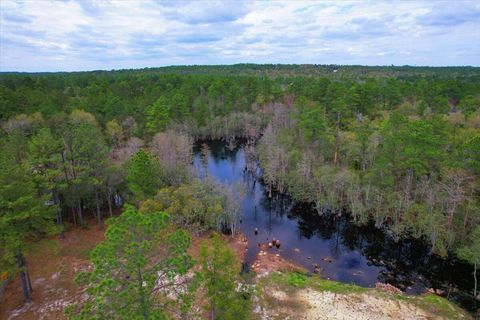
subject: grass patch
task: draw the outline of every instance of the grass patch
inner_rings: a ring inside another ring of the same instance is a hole
[[[308,281],[308,278],[304,275],[300,273],[294,272],[290,272],[286,274],[286,281],[289,285],[294,286],[300,288],[304,288],[306,285]]]
[[[407,301],[408,299],[409,298],[402,294],[397,294],[393,297],[395,297],[395,299],[402,301]]]
[[[355,293],[362,293],[367,291],[369,289],[355,285],[351,284],[347,284],[335,281],[328,280],[322,279],[318,277],[312,277],[311,284],[312,282],[311,288],[322,291],[328,291],[336,293],[346,294]]]
[[[353,293],[360,293],[365,292],[369,289],[350,284],[346,284],[335,281],[323,279],[315,275],[309,276],[305,274],[297,272],[288,272],[284,273],[276,272],[268,276],[265,281],[279,285],[282,289],[286,290],[294,288],[311,288],[320,291],[330,291],[330,292],[346,294]]]
[[[433,313],[444,317],[448,319],[468,319],[470,318],[467,312],[462,309],[446,299],[442,297],[438,296],[434,294],[427,294],[422,296],[416,297],[412,299],[415,304],[420,307]]]

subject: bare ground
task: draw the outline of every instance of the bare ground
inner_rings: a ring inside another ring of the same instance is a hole
[[[302,267],[297,265],[283,258],[278,254],[274,248],[269,248],[267,244],[261,242],[260,249],[251,267],[252,271],[256,272],[258,277],[263,277],[274,271],[283,271],[304,272],[307,270]]]
[[[274,319],[317,320],[338,319],[353,320],[383,320],[391,319],[414,320],[439,319],[471,319],[470,315],[444,299],[434,295],[429,295],[436,304],[427,301],[426,296],[414,297],[409,297],[392,290],[388,286],[379,286],[380,289],[367,289],[351,286],[353,292],[349,292],[349,285],[338,284],[332,281],[322,280],[323,285],[315,285],[315,278],[310,278],[309,285],[299,288],[281,281],[275,275],[285,275],[290,272],[305,272],[301,268],[277,255],[274,251],[266,247],[262,247],[253,266],[253,270],[257,272],[257,290],[254,300],[254,311],[255,319]],[[339,287],[341,292],[335,292]],[[332,292],[327,289],[333,287]]]
[[[105,227],[98,227],[93,221],[88,229],[72,228],[65,233],[63,240],[57,236],[49,239],[45,239],[34,245],[32,249],[26,254],[33,290],[31,302],[24,304],[19,278],[15,278],[6,288],[4,296],[0,298],[0,319],[10,320],[23,319],[27,320],[34,319],[44,320],[65,319],[64,311],[65,307],[80,300],[83,292],[74,282],[74,278],[77,272],[88,269],[90,265],[88,254],[90,250],[94,248],[96,244],[103,240]]]
[[[89,253],[96,245],[104,239],[105,226],[100,227],[100,229],[93,220],[89,222],[90,227],[84,229],[72,227],[67,230],[63,239],[58,236],[43,240],[33,245],[33,249],[26,254],[33,288],[32,298],[30,303],[24,303],[18,276],[5,287],[5,293],[0,298],[0,320],[49,320],[66,319],[64,309],[71,304],[81,301],[83,292],[81,287],[74,282],[75,275],[80,271],[90,269]],[[230,245],[238,254],[240,260],[244,259],[247,247],[246,237],[239,233],[234,237],[223,236],[224,241]],[[194,258],[198,258],[198,253],[201,242],[210,236],[209,233],[199,237],[193,237],[189,252]]]
[[[451,319],[472,319],[469,315],[457,312],[454,318],[423,309],[411,302],[398,300],[393,297],[376,295],[371,292],[359,294],[342,294],[325,291],[319,291],[307,288],[299,290],[294,293],[277,290],[270,290],[266,299],[268,302],[262,304],[257,307],[256,312],[259,319],[287,319],[310,320],[326,320],[330,319],[341,320],[379,320],[400,319],[404,320]]]
[[[421,309],[410,303],[387,298],[388,297],[377,297],[371,294],[363,294],[354,296],[342,294],[336,294],[328,291],[320,292],[309,289],[299,291],[299,299],[306,302],[307,308],[303,319],[308,320],[333,319],[347,319],[370,320],[403,319],[407,320],[430,319],[443,319]]]

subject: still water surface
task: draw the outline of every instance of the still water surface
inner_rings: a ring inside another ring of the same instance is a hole
[[[259,249],[257,243],[270,241],[273,237],[282,241],[279,249],[274,248],[281,256],[303,266],[314,273],[314,264],[320,265],[324,277],[346,283],[352,283],[365,287],[374,287],[377,282],[389,283],[412,295],[424,292],[429,288],[442,289],[448,297],[470,310],[474,310],[474,301],[471,297],[473,286],[472,270],[469,266],[454,260],[445,260],[431,254],[428,249],[422,242],[414,240],[395,241],[384,232],[371,225],[359,227],[350,222],[347,214],[340,215],[326,214],[320,216],[310,205],[294,203],[287,196],[275,195],[269,198],[264,186],[259,180],[254,184],[252,178],[245,174],[245,156],[242,144],[232,148],[220,141],[208,141],[210,152],[206,166],[201,160],[199,142],[194,149],[194,165],[201,177],[208,176],[226,184],[242,184],[247,191],[241,205],[242,220],[240,227],[249,240],[246,263],[252,263]],[[258,235],[253,231],[258,228]]]

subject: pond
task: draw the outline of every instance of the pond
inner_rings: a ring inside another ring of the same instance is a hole
[[[242,184],[246,191],[241,206],[242,218],[240,228],[249,240],[246,263],[252,263],[259,250],[258,242],[266,243],[275,238],[281,241],[281,247],[270,249],[277,251],[281,256],[314,272],[314,264],[320,265],[323,277],[346,283],[352,283],[365,287],[374,287],[377,282],[389,283],[410,294],[420,294],[431,288],[441,290],[445,296],[471,311],[475,309],[475,302],[471,295],[473,288],[472,267],[453,259],[443,259],[430,253],[428,247],[419,240],[394,241],[388,234],[372,225],[358,226],[350,222],[348,214],[337,215],[331,214],[320,215],[308,204],[294,202],[285,195],[274,194],[270,199],[264,186],[260,181],[254,182],[244,171],[246,163],[244,150],[241,144],[232,147],[221,141],[207,141],[210,151],[207,161],[202,162],[200,154],[200,142],[194,146],[194,165],[201,177],[208,176],[226,184]]]

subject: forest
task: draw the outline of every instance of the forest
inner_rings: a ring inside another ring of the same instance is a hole
[[[189,318],[195,311],[197,288],[202,287],[209,302],[205,307],[212,319],[248,319],[250,288],[237,288],[239,274],[238,257],[221,240],[221,234],[235,235],[242,219],[239,209],[244,190],[209,179],[206,171],[209,148],[203,143],[200,152],[205,169],[205,178],[201,180],[192,165],[194,143],[219,139],[230,145],[240,141],[245,145],[246,171],[265,185],[270,196],[283,193],[298,202],[311,204],[319,216],[344,215],[357,225],[373,224],[394,239],[417,239],[425,243],[433,254],[442,258],[453,257],[471,265],[472,297],[480,297],[477,285],[477,271],[480,259],[480,67],[377,67],[326,65],[265,65],[241,64],[228,66],[184,66],[131,70],[60,73],[1,73],[0,79],[0,281],[6,283],[19,276],[25,302],[30,299],[32,288],[25,251],[36,242],[47,237],[64,237],[67,227],[86,228],[90,224],[107,225],[105,238],[91,253],[92,269],[79,274],[77,280],[88,288],[89,298],[66,311],[71,319],[165,319],[171,317]],[[194,237],[211,231],[214,235],[201,247],[198,260],[186,252]]]

